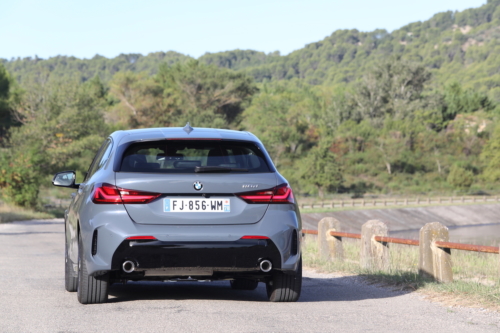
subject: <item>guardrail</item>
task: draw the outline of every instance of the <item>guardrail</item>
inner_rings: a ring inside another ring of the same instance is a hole
[[[421,228],[418,240],[388,237],[388,228],[386,224],[378,220],[370,220],[363,225],[361,234],[341,232],[341,223],[333,217],[325,217],[318,224],[318,230],[303,229],[302,234],[318,235],[318,246],[321,257],[328,260],[343,260],[343,249],[342,238],[361,239],[360,265],[365,269],[382,271],[388,269],[389,259],[388,244],[390,243],[419,246],[419,274],[443,282],[449,282],[453,281],[451,250],[460,250],[500,254],[499,247],[457,243],[449,242],[449,233],[447,227],[437,222],[427,224]]]
[[[395,206],[429,205],[438,204],[468,203],[493,202],[500,202],[500,196],[462,196],[460,197],[439,197],[411,198],[371,199],[332,200],[315,203],[304,203],[299,206],[303,209],[322,208],[360,207],[372,207]]]

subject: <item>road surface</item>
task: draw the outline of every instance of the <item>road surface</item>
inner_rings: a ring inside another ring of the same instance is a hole
[[[425,331],[444,332],[500,332],[500,314],[477,309],[449,308],[426,300],[416,293],[395,292],[388,289],[366,284],[359,277],[344,277],[333,274],[320,274],[306,269],[301,300],[296,303],[269,303],[262,283],[255,291],[232,291],[227,282],[202,283],[198,282],[158,283],[139,282],[110,286],[109,303],[96,305],[80,305],[75,294],[64,291],[64,252],[63,234],[64,226],[62,220],[0,223],[0,332],[250,332],[421,332]]]

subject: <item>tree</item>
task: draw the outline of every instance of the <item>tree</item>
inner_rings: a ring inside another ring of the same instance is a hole
[[[156,80],[163,88],[163,95],[175,101],[175,104],[180,110],[171,122],[178,125],[184,125],[187,121],[196,126],[227,128],[237,128],[241,121],[241,115],[246,105],[250,102],[253,95],[258,91],[252,78],[242,73],[234,72],[230,70],[202,64],[197,61],[191,61],[185,64],[177,64],[173,66],[161,65]]]
[[[456,188],[461,190],[469,188],[472,185],[474,178],[473,172],[459,166],[455,164],[451,168],[449,174],[447,178],[447,182],[452,185]]]
[[[430,74],[421,64],[413,63],[403,60],[399,57],[378,63],[368,74],[363,76],[362,80],[358,83],[354,94],[351,95],[358,112],[359,119],[369,118],[373,124],[381,126],[381,122],[385,116],[390,116],[396,119],[404,119],[411,116],[414,111],[420,107],[424,85],[430,78]]]
[[[19,205],[34,207],[36,203],[41,180],[47,175],[63,169],[74,169],[83,171],[87,169],[93,155],[103,140],[109,133],[109,129],[104,120],[104,110],[109,106],[107,98],[107,90],[97,76],[81,85],[78,81],[56,78],[47,73],[43,75],[35,75],[25,80],[21,86],[24,90],[19,94],[17,102],[13,104],[16,117],[23,126],[10,128],[8,141],[0,159],[0,187],[4,196],[9,200]]]
[[[197,61],[192,61],[185,63],[181,63],[171,66],[164,64],[160,67],[157,76],[150,77],[144,73],[136,74],[130,72],[118,73],[111,82],[111,94],[119,101],[107,115],[112,118],[133,127],[157,127],[182,126],[189,121],[193,126],[204,127],[237,128],[241,120],[241,114],[246,106],[257,91],[252,79],[244,74],[234,72],[227,69],[220,69],[214,66],[205,65]]]
[[[337,162],[334,154],[330,151],[329,146],[323,143],[311,149],[305,158],[301,162],[302,165],[301,178],[312,184],[317,188],[319,196],[323,199],[325,192],[337,191],[342,184],[344,180],[340,166]]]
[[[490,182],[496,182],[500,180],[500,124],[497,124],[492,134],[490,139],[485,146],[480,155],[480,159],[485,167],[482,176],[484,179]]]
[[[487,112],[492,110],[496,107],[487,96],[471,89],[464,90],[459,83],[455,82],[445,87],[444,93],[443,117],[445,121],[453,120],[459,114],[465,114],[483,110]]]
[[[14,204],[31,208],[36,207],[41,179],[40,175],[41,173],[40,167],[41,155],[33,148],[25,150],[21,150],[14,152],[9,150],[7,153],[0,155],[0,188],[2,188],[2,195],[5,200]]]
[[[118,72],[110,82],[110,91],[111,95],[119,100],[106,114],[107,119],[108,119],[126,126],[137,127],[166,127],[170,126],[174,118],[180,111],[179,98],[175,99],[170,96],[165,96],[163,87],[153,78],[144,73],[122,72]]]
[[[302,155],[300,154],[311,147],[314,139],[311,135],[314,133],[309,133],[310,125],[313,116],[314,110],[313,102],[311,100],[311,94],[306,85],[300,86],[296,86],[292,83],[283,83],[263,86],[261,93],[253,100],[251,105],[244,113],[244,123],[247,127],[247,129],[257,135],[265,144],[276,164],[287,164],[286,160],[292,160]]]
[[[10,127],[16,124],[16,122],[13,116],[12,104],[11,97],[14,83],[4,66],[0,63],[0,142],[1,144],[7,132]]]

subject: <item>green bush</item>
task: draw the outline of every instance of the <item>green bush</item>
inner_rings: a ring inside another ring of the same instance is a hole
[[[20,206],[29,207],[36,207],[41,178],[40,167],[40,155],[33,151],[19,151],[11,155],[3,154],[0,158],[0,188],[2,188],[2,197],[7,201]]]
[[[461,189],[467,189],[472,185],[474,178],[473,172],[465,169],[457,165],[453,165],[450,170],[450,172],[447,178],[448,183],[456,188]]]

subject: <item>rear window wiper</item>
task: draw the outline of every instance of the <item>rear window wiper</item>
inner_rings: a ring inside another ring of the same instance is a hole
[[[196,166],[195,169],[195,173],[206,173],[210,172],[214,173],[221,172],[229,172],[233,171],[240,172],[248,172],[248,169],[244,168],[225,167],[215,166]]]

